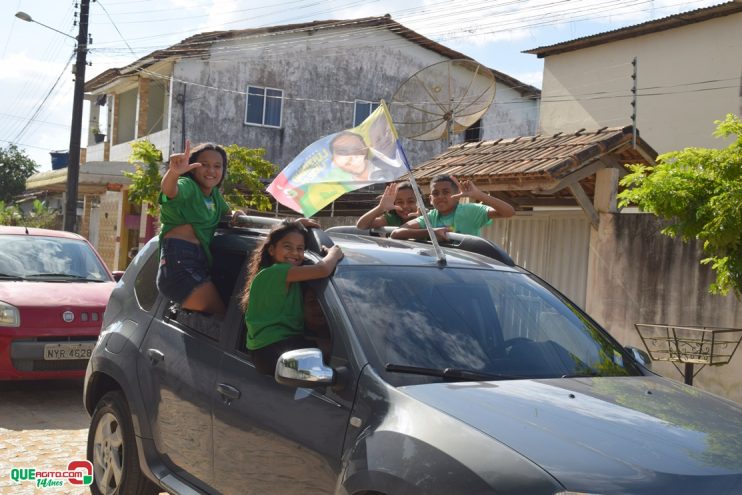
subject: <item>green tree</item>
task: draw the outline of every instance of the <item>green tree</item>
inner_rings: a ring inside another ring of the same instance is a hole
[[[716,279],[711,285],[709,292],[715,294],[727,294],[731,289],[739,299],[742,294],[742,121],[735,115],[729,113],[723,121],[715,121],[718,127],[714,134],[718,137],[736,136],[736,140],[724,149],[689,148],[660,155],[654,167],[635,165],[628,166],[632,172],[621,180],[621,184],[628,187],[618,195],[621,206],[638,205],[641,210],[652,213],[669,222],[661,233],[674,237],[678,236],[685,242],[696,239],[702,242],[703,251],[706,256],[701,262],[710,265],[716,274]]]
[[[245,148],[237,145],[225,146],[228,158],[227,176],[222,187],[225,199],[233,209],[248,208],[260,211],[268,211],[272,205],[264,190],[264,186],[261,179],[272,177],[277,170],[276,166],[263,158],[266,150]],[[123,172],[132,181],[129,190],[129,200],[140,205],[144,201],[149,203],[148,213],[152,216],[159,215],[160,171],[162,164],[162,153],[149,141],[137,141],[132,144],[132,152],[129,161],[135,165],[135,172]]]
[[[6,147],[0,147],[0,201],[7,202],[11,201],[13,197],[21,193],[25,190],[25,180],[38,170],[39,165],[13,144],[11,144]]]
[[[48,209],[45,204],[37,199],[33,201],[33,206],[31,211],[25,214],[17,205],[7,205],[2,201],[0,201],[0,225],[13,225],[31,227],[57,229],[61,228],[60,221],[60,216],[56,211]]]
[[[148,215],[155,217],[159,214],[159,204],[158,200],[161,177],[159,170],[162,162],[162,153],[150,141],[142,140],[131,143],[132,151],[128,161],[136,166],[134,172],[123,172],[123,175],[132,180],[128,192],[129,200],[137,205],[145,202],[149,203]]]

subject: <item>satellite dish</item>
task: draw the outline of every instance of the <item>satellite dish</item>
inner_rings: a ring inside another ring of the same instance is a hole
[[[489,69],[472,60],[464,59],[453,59],[433,64],[419,71],[402,84],[393,96],[390,108],[393,121],[400,135],[415,140],[433,140],[446,138],[450,141],[452,135],[463,131],[476,122],[485,114],[494,99],[495,93],[495,78]]]

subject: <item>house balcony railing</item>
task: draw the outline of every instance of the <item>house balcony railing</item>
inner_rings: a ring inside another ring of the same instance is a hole
[[[102,143],[92,144],[88,145],[87,148],[85,162],[97,162],[106,161],[106,155],[109,144],[108,142],[100,142]]]
[[[138,139],[147,139],[158,149],[162,151],[164,160],[169,159],[170,147],[170,129],[165,129],[142,137]],[[128,161],[131,154],[131,145],[134,140],[133,140],[111,146],[108,161]]]

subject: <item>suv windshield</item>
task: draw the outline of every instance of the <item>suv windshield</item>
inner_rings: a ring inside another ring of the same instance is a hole
[[[111,281],[110,277],[106,269],[87,243],[73,239],[37,236],[0,235],[0,273],[7,278],[14,278],[18,280],[49,281],[89,281],[94,282]]]
[[[402,267],[345,266],[333,276],[340,297],[373,365],[391,384],[398,385],[445,379],[484,379],[549,378],[583,376],[623,376],[640,374],[621,347],[579,310],[526,274],[516,272],[460,268]]]

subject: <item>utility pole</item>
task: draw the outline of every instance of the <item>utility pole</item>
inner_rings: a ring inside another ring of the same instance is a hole
[[[77,219],[77,202],[79,181],[81,134],[87,49],[88,45],[88,24],[90,0],[81,0],[80,5],[79,30],[77,38],[76,61],[74,73],[75,77],[69,152],[69,161],[67,169],[67,193],[64,215],[63,227],[65,231],[75,232]]]
[[[632,93],[632,99],[631,104],[633,108],[631,118],[633,129],[633,133],[632,140],[633,148],[636,149],[637,145],[637,103],[638,105],[637,96],[637,92],[638,62],[637,57],[634,57],[632,61],[633,70],[632,75],[633,82],[631,91]]]

